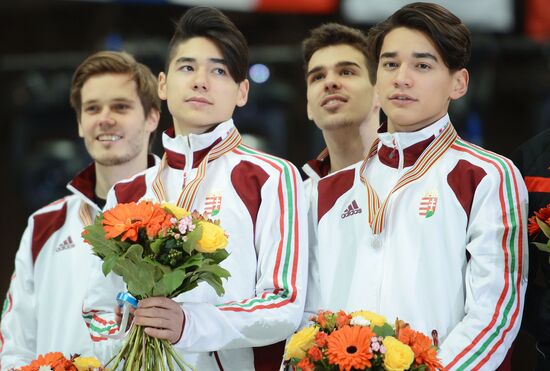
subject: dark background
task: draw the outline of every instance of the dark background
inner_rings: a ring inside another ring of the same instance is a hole
[[[0,1],[0,53],[1,175],[2,212],[1,233],[3,252],[0,265],[0,295],[6,292],[13,269],[14,256],[27,219],[31,212],[66,194],[65,184],[76,172],[90,161],[77,134],[77,125],[74,114],[69,105],[69,88],[72,72],[87,55],[102,49],[125,49],[157,73],[163,68],[166,45],[173,31],[173,24],[187,7],[142,1],[110,3],[74,1]],[[513,29],[506,32],[473,32],[473,53],[470,67],[471,81],[468,95],[452,105],[451,117],[461,137],[507,156],[521,143],[550,125],[550,47],[548,33],[537,41],[524,32],[529,21],[528,1],[515,1]],[[256,13],[224,11],[243,32],[249,41],[252,63],[263,63],[269,67],[272,77],[264,84],[251,83],[249,103],[234,116],[240,131],[261,138],[268,151],[287,158],[299,166],[322,150],[322,138],[313,124],[307,120],[305,106],[306,100],[300,48],[301,41],[311,28],[328,21],[344,22],[338,10],[333,13],[320,15]],[[161,123],[163,129],[170,125],[168,110],[164,107]],[[154,151],[160,154],[159,134]],[[363,24],[355,26],[366,30],[370,25]],[[550,12],[550,5],[544,9]]]

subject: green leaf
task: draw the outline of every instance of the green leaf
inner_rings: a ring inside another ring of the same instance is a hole
[[[145,262],[142,257],[143,247],[139,245],[135,244],[130,246],[127,252],[121,256],[113,268],[113,272],[121,276],[127,285],[130,293],[139,299],[139,298],[151,296],[155,283],[156,267]]]
[[[159,262],[148,257],[143,258],[144,262],[145,262],[158,268],[162,274],[163,277],[163,275],[172,271],[172,269],[168,266]]]
[[[195,253],[197,254],[192,255],[182,264],[178,267],[175,269],[180,270],[187,270],[192,267],[200,267],[203,263],[204,259],[204,255],[200,253]]]
[[[206,254],[204,255],[211,259],[212,259],[214,263],[219,264],[229,256],[229,254],[226,249],[221,249],[219,250],[218,250],[213,253]]]
[[[160,238],[151,242],[150,247],[152,251],[156,254],[158,254],[162,246],[162,245],[166,240],[166,238]]]
[[[550,253],[550,239],[549,242],[546,244],[542,243],[534,242],[533,243],[539,250],[545,252]]]
[[[374,326],[373,329],[376,335],[384,337],[389,336],[395,336],[395,334],[394,329],[388,324],[386,323],[382,326]]]
[[[103,263],[102,266],[102,270],[104,275],[107,276],[109,272],[111,272],[113,268],[117,261],[118,261],[119,257],[118,255],[112,255],[105,258]]]
[[[105,240],[105,231],[100,223],[96,217],[96,222],[93,224],[84,228],[88,233],[83,237],[92,245],[92,251],[98,256],[103,259],[104,257],[114,255],[120,255],[127,243],[111,239]]]
[[[203,228],[199,225],[197,224],[194,230],[188,234],[187,235],[187,241],[183,243],[182,247],[184,251],[191,255],[194,250],[195,252],[197,243],[202,237],[202,230]]]
[[[162,281],[166,289],[166,295],[174,291],[181,285],[184,280],[186,273],[184,270],[175,270],[171,272],[166,274],[163,276]]]
[[[226,279],[231,276],[228,270],[225,269],[218,265],[203,265],[203,266],[197,269],[196,272],[210,272],[218,277],[222,278],[226,278]]]
[[[550,238],[550,226],[548,225],[543,221],[540,218],[536,217],[536,219],[537,223],[546,237]]]
[[[218,296],[222,296],[223,295],[225,291],[222,284],[220,277],[214,275],[208,274],[210,275],[205,275],[201,277],[201,279],[208,283],[211,287],[212,286],[218,295]]]

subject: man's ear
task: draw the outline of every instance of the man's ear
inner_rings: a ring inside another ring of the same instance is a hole
[[[237,100],[236,102],[236,106],[241,107],[242,107],[247,103],[248,97],[249,88],[250,84],[248,79],[244,79],[243,81],[239,83]]]
[[[314,121],[313,118],[310,106],[310,103],[308,99],[307,104],[307,114],[308,118],[310,121]]]
[[[167,99],[166,92],[166,75],[164,72],[160,72],[158,76],[158,95],[160,99],[165,100]]]
[[[83,131],[80,119],[78,119],[78,134],[80,138],[84,138]]]
[[[153,108],[152,108],[149,113],[146,120],[146,131],[150,133],[156,130],[158,126],[160,118],[160,113],[157,109]]]
[[[469,74],[467,69],[463,68],[453,73],[452,77],[453,79],[452,90],[450,95],[450,99],[455,100],[460,98],[466,94],[468,89],[469,78]]]

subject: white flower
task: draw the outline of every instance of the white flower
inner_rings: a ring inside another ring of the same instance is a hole
[[[371,325],[370,321],[361,316],[356,316],[352,318],[350,322],[351,325],[364,326],[364,327],[369,326]]]

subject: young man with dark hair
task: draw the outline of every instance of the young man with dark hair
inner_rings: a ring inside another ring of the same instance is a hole
[[[382,314],[390,321],[398,318],[410,323],[413,328],[439,339],[438,355],[446,369],[495,369],[501,364],[519,329],[527,280],[526,215],[527,207],[527,191],[519,173],[510,160],[468,143],[457,136],[447,113],[450,102],[466,94],[469,76],[466,66],[470,53],[470,33],[459,19],[440,5],[428,3],[413,3],[402,7],[387,19],[370,29],[368,34],[369,66],[376,74],[376,89],[387,121],[380,127],[378,137],[358,171],[334,188],[333,196],[319,207],[319,266],[322,273],[321,289],[329,309],[369,310]],[[355,205],[363,212],[346,214],[348,205]]]
[[[317,235],[319,209],[323,212],[325,203],[332,198],[333,191],[342,181],[346,181],[360,163],[375,138],[378,127],[378,105],[374,100],[373,76],[369,72],[367,65],[367,39],[365,34],[360,30],[336,23],[328,23],[313,29],[302,44],[307,91],[307,108],[308,116],[322,132],[326,147],[317,158],[310,161],[302,168],[309,177],[305,183],[309,206],[308,213],[310,257],[309,272],[310,280],[323,280],[320,273],[323,268],[319,266]],[[319,284],[310,283],[308,289],[305,318],[325,306],[325,290],[318,291]],[[361,212],[355,209],[351,212]]]
[[[246,104],[249,85],[246,75],[248,60],[247,45],[243,35],[227,17],[217,10],[209,7],[196,7],[187,11],[180,20],[170,46],[168,68],[159,77],[159,96],[167,101],[174,127],[163,134],[165,154],[160,166],[145,171],[144,181],[137,178],[118,184],[110,194],[108,204],[113,205],[122,200],[135,188],[146,187],[144,199],[176,203],[191,185],[198,183],[196,197],[184,198],[189,210],[207,211],[207,202],[216,201],[216,218],[229,234],[228,247],[229,257],[220,264],[230,272],[231,277],[224,282],[225,294],[219,297],[209,285],[201,285],[173,300],[159,297],[141,300],[135,314],[134,323],[145,327],[145,332],[154,337],[170,340],[188,363],[200,370],[278,370],[282,359],[282,343],[277,352],[262,351],[261,347],[280,342],[289,336],[299,325],[304,307],[307,263],[307,236],[302,184],[296,168],[287,161],[262,153],[242,144],[240,136],[231,119],[235,107]],[[116,294],[126,288],[121,279],[112,275],[101,277],[100,261],[85,307],[88,311],[97,310],[90,327],[97,342],[97,350],[106,361],[121,342],[102,339],[109,326],[114,324],[113,307]]]
[[[309,161],[304,170],[312,177],[322,177],[330,173],[338,171],[350,165],[362,161],[366,146],[370,146],[376,135],[377,123],[377,106],[372,106],[373,96],[372,78],[368,72],[366,55],[367,47],[366,37],[362,31],[339,24],[329,23],[312,30],[309,37],[302,43],[306,74],[308,116],[322,132],[327,147],[316,160]]]
[[[88,245],[84,243],[80,235],[84,226],[88,225],[102,208],[109,188],[118,181],[129,177],[147,168],[149,140],[158,125],[160,114],[160,100],[157,94],[156,78],[147,67],[137,62],[128,53],[110,52],[99,52],[88,57],[75,71],[71,86],[71,104],[76,113],[79,133],[93,162],[68,184],[71,195],[50,204],[32,214],[22,238],[15,262],[15,270],[7,296],[1,323],[0,366],[1,370],[16,368],[29,363],[40,354],[54,351],[63,352],[66,357],[75,354],[90,355],[92,350],[87,328],[81,317],[82,302],[85,294],[89,273],[95,259]]]

